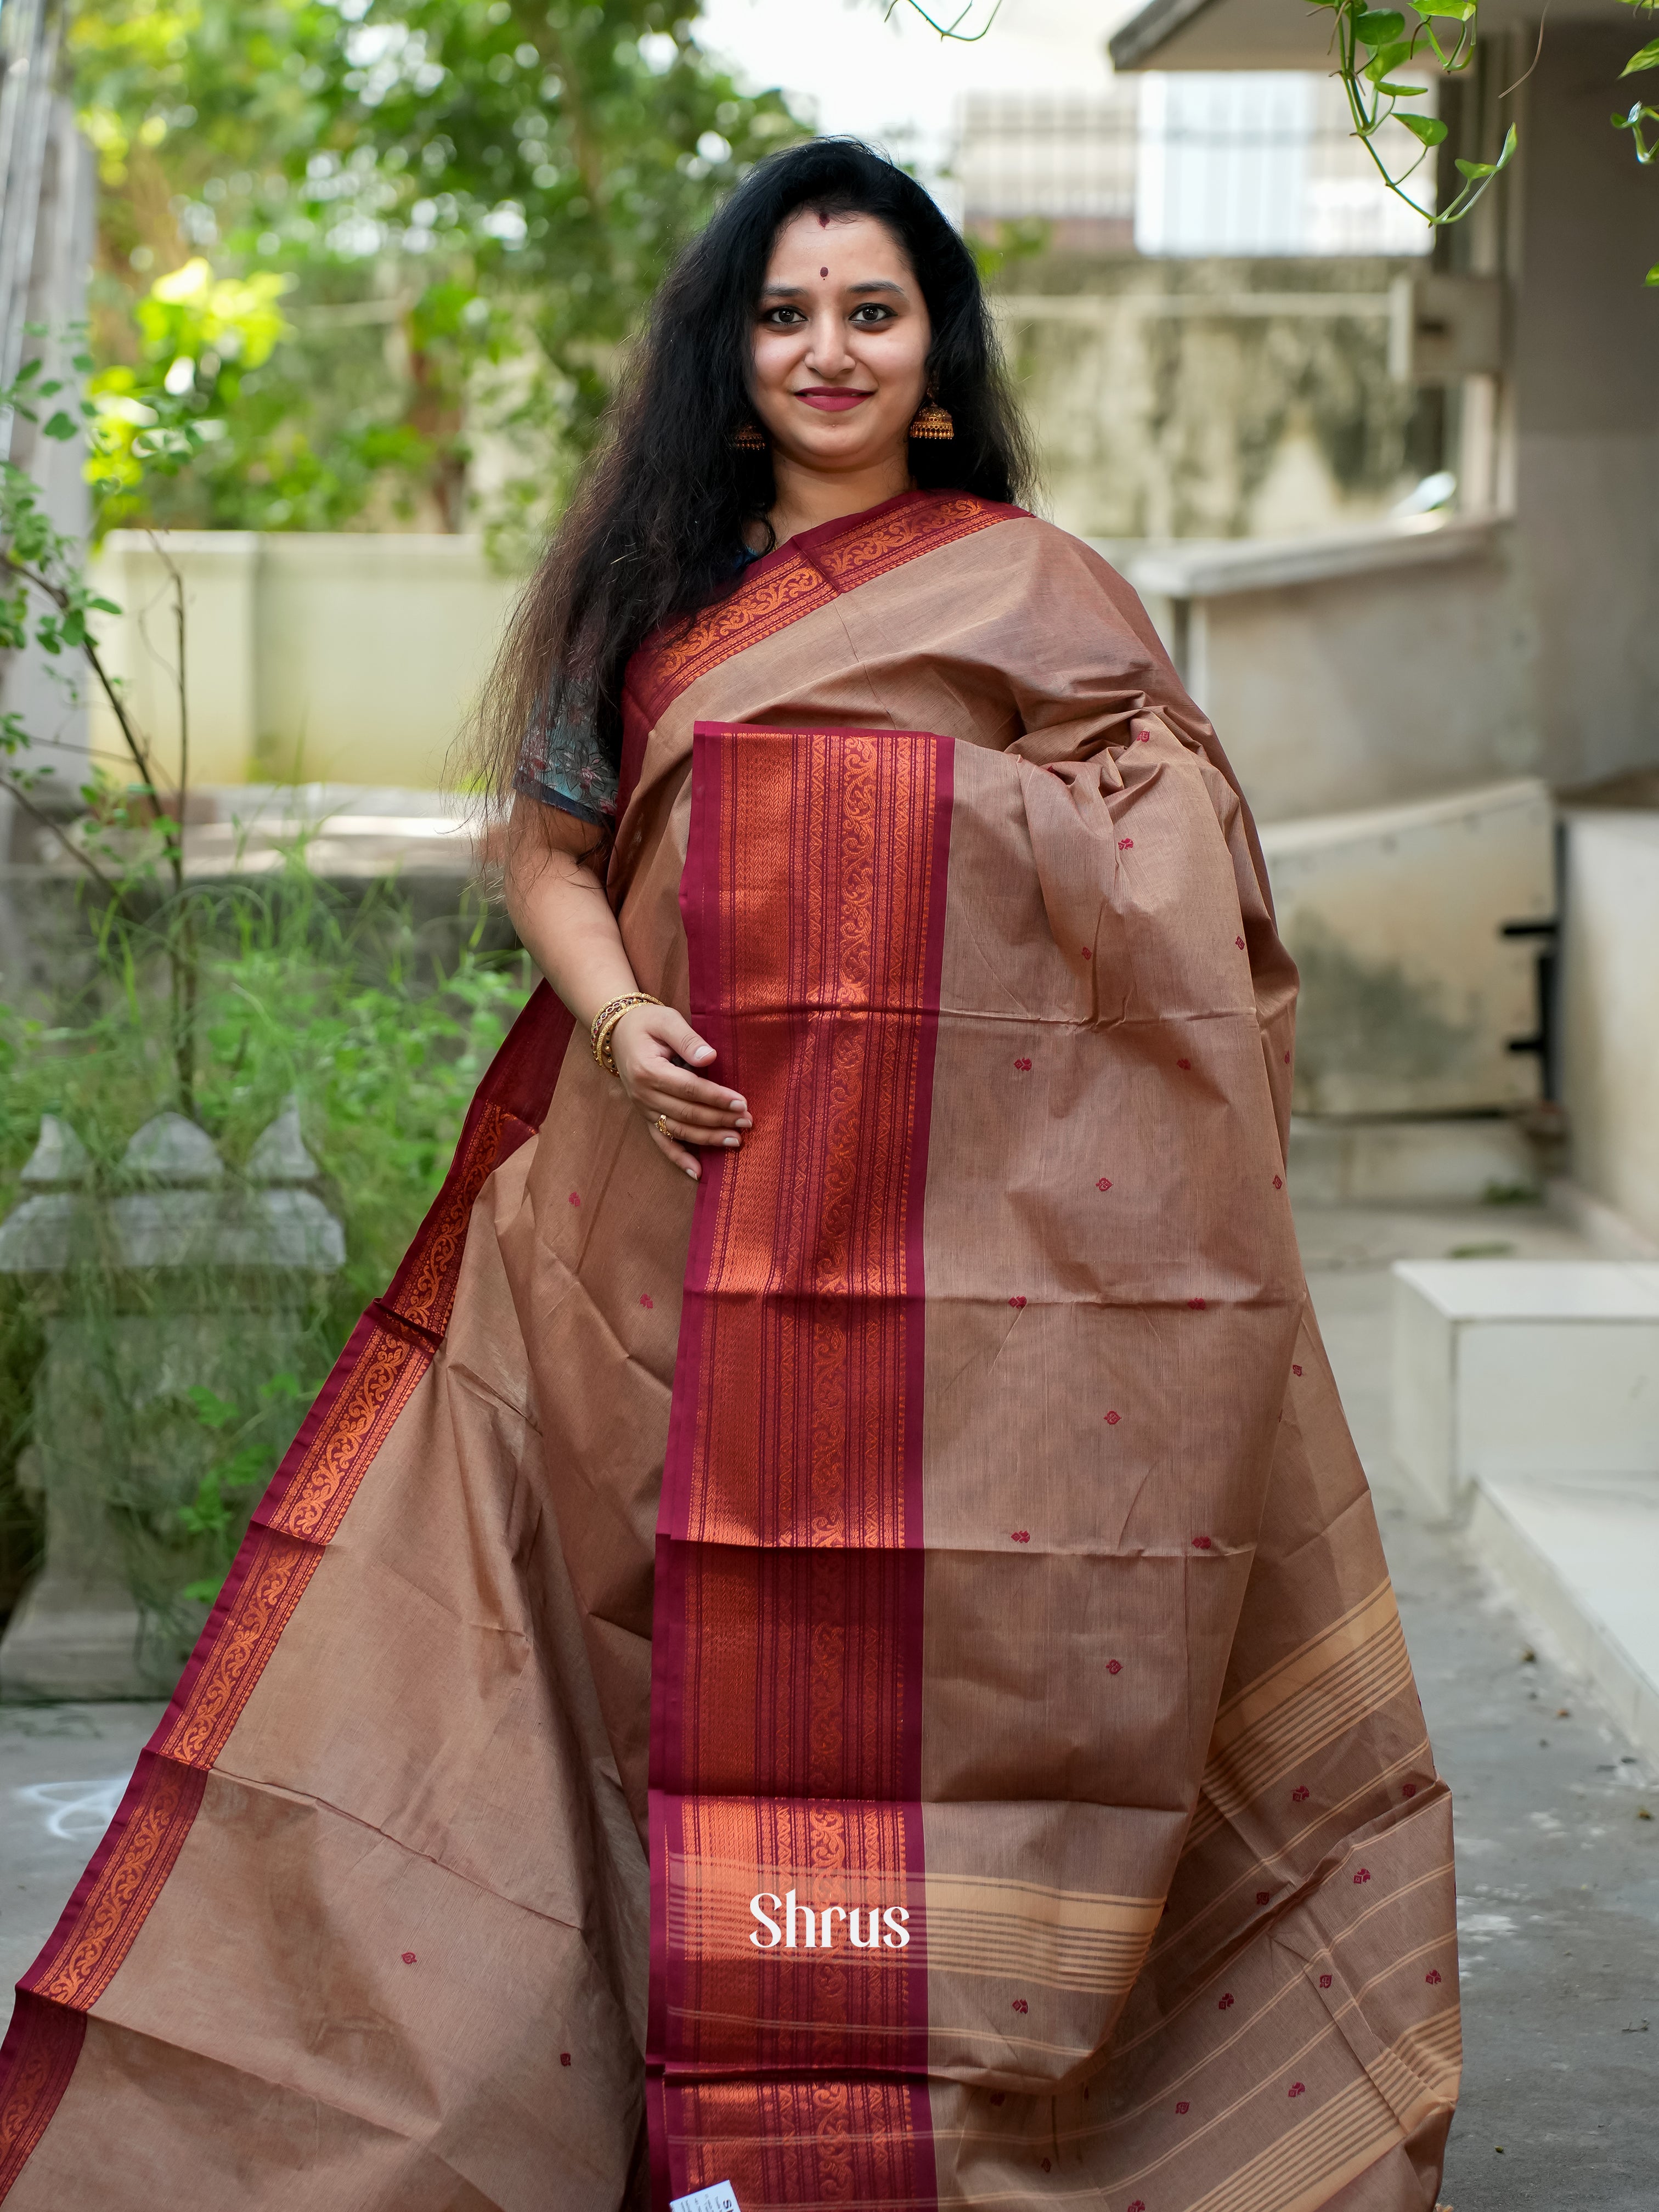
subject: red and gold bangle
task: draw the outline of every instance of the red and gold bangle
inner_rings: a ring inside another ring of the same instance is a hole
[[[616,1025],[624,1013],[638,1005],[660,1006],[664,1002],[652,994],[637,992],[617,996],[602,1006],[593,1019],[590,1032],[592,1048],[596,1065],[614,1077],[619,1075],[611,1054],[611,1039]]]

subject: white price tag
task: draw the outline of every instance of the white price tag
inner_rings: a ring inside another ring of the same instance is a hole
[[[730,2181],[722,2181],[671,2201],[670,2212],[741,2212]]]

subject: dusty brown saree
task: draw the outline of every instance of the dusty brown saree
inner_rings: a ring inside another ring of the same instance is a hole
[[[790,543],[679,640],[635,661],[613,890],[641,982],[690,1012],[755,1109],[753,1138],[694,1188],[665,1164],[545,990],[532,1000],[477,1098],[446,1189],[388,1294],[367,1315],[287,1460],[119,1814],[20,1995],[0,2080],[0,2191],[16,2212],[76,2206],[605,2211],[730,2180],[740,2207],[1090,2204],[1115,2212],[1411,2212],[1432,2204],[1459,2066],[1449,1801],[1434,1771],[1366,1492],[1304,1294],[1283,1178],[1293,989],[1243,803],[1129,592],[1078,543],[1014,510],[918,494]]]

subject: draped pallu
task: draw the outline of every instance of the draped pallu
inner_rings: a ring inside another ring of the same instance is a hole
[[[678,1177],[544,989],[485,1080],[434,1212],[296,1440],[111,1831],[19,1997],[0,2083],[0,2186],[9,2206],[583,2207],[642,2206],[729,2179],[741,2207],[1099,2204],[1118,2212],[1403,2212],[1432,2205],[1459,2066],[1449,1799],[1434,1771],[1370,1508],[1303,1285],[1283,1175],[1294,975],[1275,938],[1258,848],[1224,759],[1122,583],[1076,542],[1012,509],[916,494],[781,548],[720,605],[633,664],[612,890],[637,975],[690,1014],[755,1115],[743,1150]]]

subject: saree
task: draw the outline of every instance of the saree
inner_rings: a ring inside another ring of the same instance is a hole
[[[1367,1492],[1306,1295],[1284,1181],[1295,991],[1248,810],[1129,589],[1079,542],[1015,508],[915,493],[785,544],[724,599],[631,664],[611,893],[639,983],[689,1015],[754,1115],[744,1148],[680,1176],[543,985],[476,1096],[443,1190],[392,1284],[363,1318],[277,1474],[115,1820],[19,1994],[0,2073],[0,2191],[9,2208],[610,2212],[726,2188],[744,2212],[804,2206],[1109,2207],[1110,2212],[1409,2212],[1433,2206],[1460,2067],[1451,1835]]]

